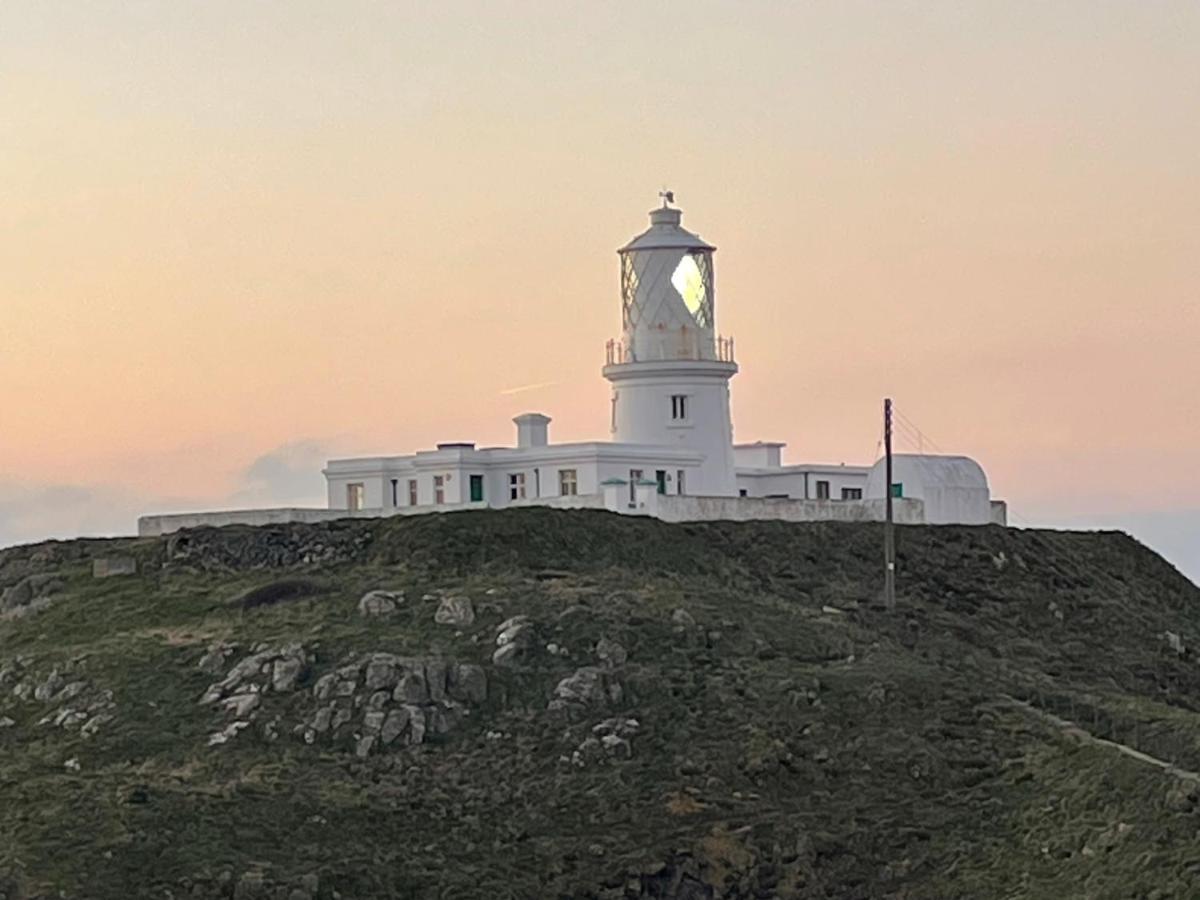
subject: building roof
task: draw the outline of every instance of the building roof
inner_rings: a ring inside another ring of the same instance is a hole
[[[618,250],[619,253],[653,249],[677,249],[714,251],[716,248],[702,240],[699,236],[680,227],[681,210],[663,206],[650,212],[651,227]]]

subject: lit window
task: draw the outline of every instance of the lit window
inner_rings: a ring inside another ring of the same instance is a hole
[[[410,506],[414,506],[418,505],[418,483],[416,479],[408,479],[408,502]]]
[[[688,419],[688,395],[671,395],[671,414],[672,420],[681,421]]]
[[[525,473],[510,473],[508,477],[510,489],[510,499],[524,499],[526,496],[525,477]]]
[[[862,498],[862,488],[841,488],[841,500],[858,500]]]
[[[364,487],[363,483],[352,483],[346,485],[347,493],[347,509],[351,511],[357,511],[363,509],[364,499]]]
[[[703,275],[693,254],[684,254],[671,277],[671,282],[683,300],[688,311],[699,323],[704,324],[705,285]]]
[[[440,475],[435,475],[433,480],[434,484],[434,500],[435,504],[440,504],[445,503],[444,476]]]
[[[564,469],[559,471],[560,495],[565,496],[574,496],[578,494],[577,470],[573,469]]]
[[[817,499],[830,499],[830,485],[829,481],[816,481],[816,495]]]

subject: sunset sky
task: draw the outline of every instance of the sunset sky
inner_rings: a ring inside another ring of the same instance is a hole
[[[552,416],[552,440],[607,439],[608,386],[600,376],[605,341],[619,330],[617,247],[641,230],[662,186],[675,190],[687,226],[717,246],[717,327],[736,339],[741,372],[733,381],[735,439],[786,440],[790,461],[873,462],[884,395],[941,450],[977,457],[1015,523],[1129,528],[1200,580],[1200,2],[984,2],[663,3],[39,2],[0,3],[0,544],[80,534],[132,533],[139,512],[324,502],[320,468],[327,456],[408,452],[444,440],[511,443],[513,414],[536,409]]]

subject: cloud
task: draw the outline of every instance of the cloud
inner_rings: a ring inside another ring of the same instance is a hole
[[[72,538],[82,536],[130,535],[136,531],[136,517],[144,503],[140,498],[116,485],[56,484],[28,484],[5,482],[0,484],[0,547],[52,538]]]
[[[228,498],[233,505],[291,506],[324,506],[326,497],[325,482],[321,472],[330,455],[329,448],[318,440],[304,440],[284,444],[256,458],[239,476],[240,485]]]

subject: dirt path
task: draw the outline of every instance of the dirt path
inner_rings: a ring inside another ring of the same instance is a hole
[[[1026,702],[1006,695],[1004,701],[1058,728],[1065,734],[1085,742],[1110,748],[1141,763],[1153,766],[1177,778],[1200,783],[1200,773],[1184,770],[1166,761],[1150,755],[1124,744],[1096,736],[1077,724],[1040,709]]]

